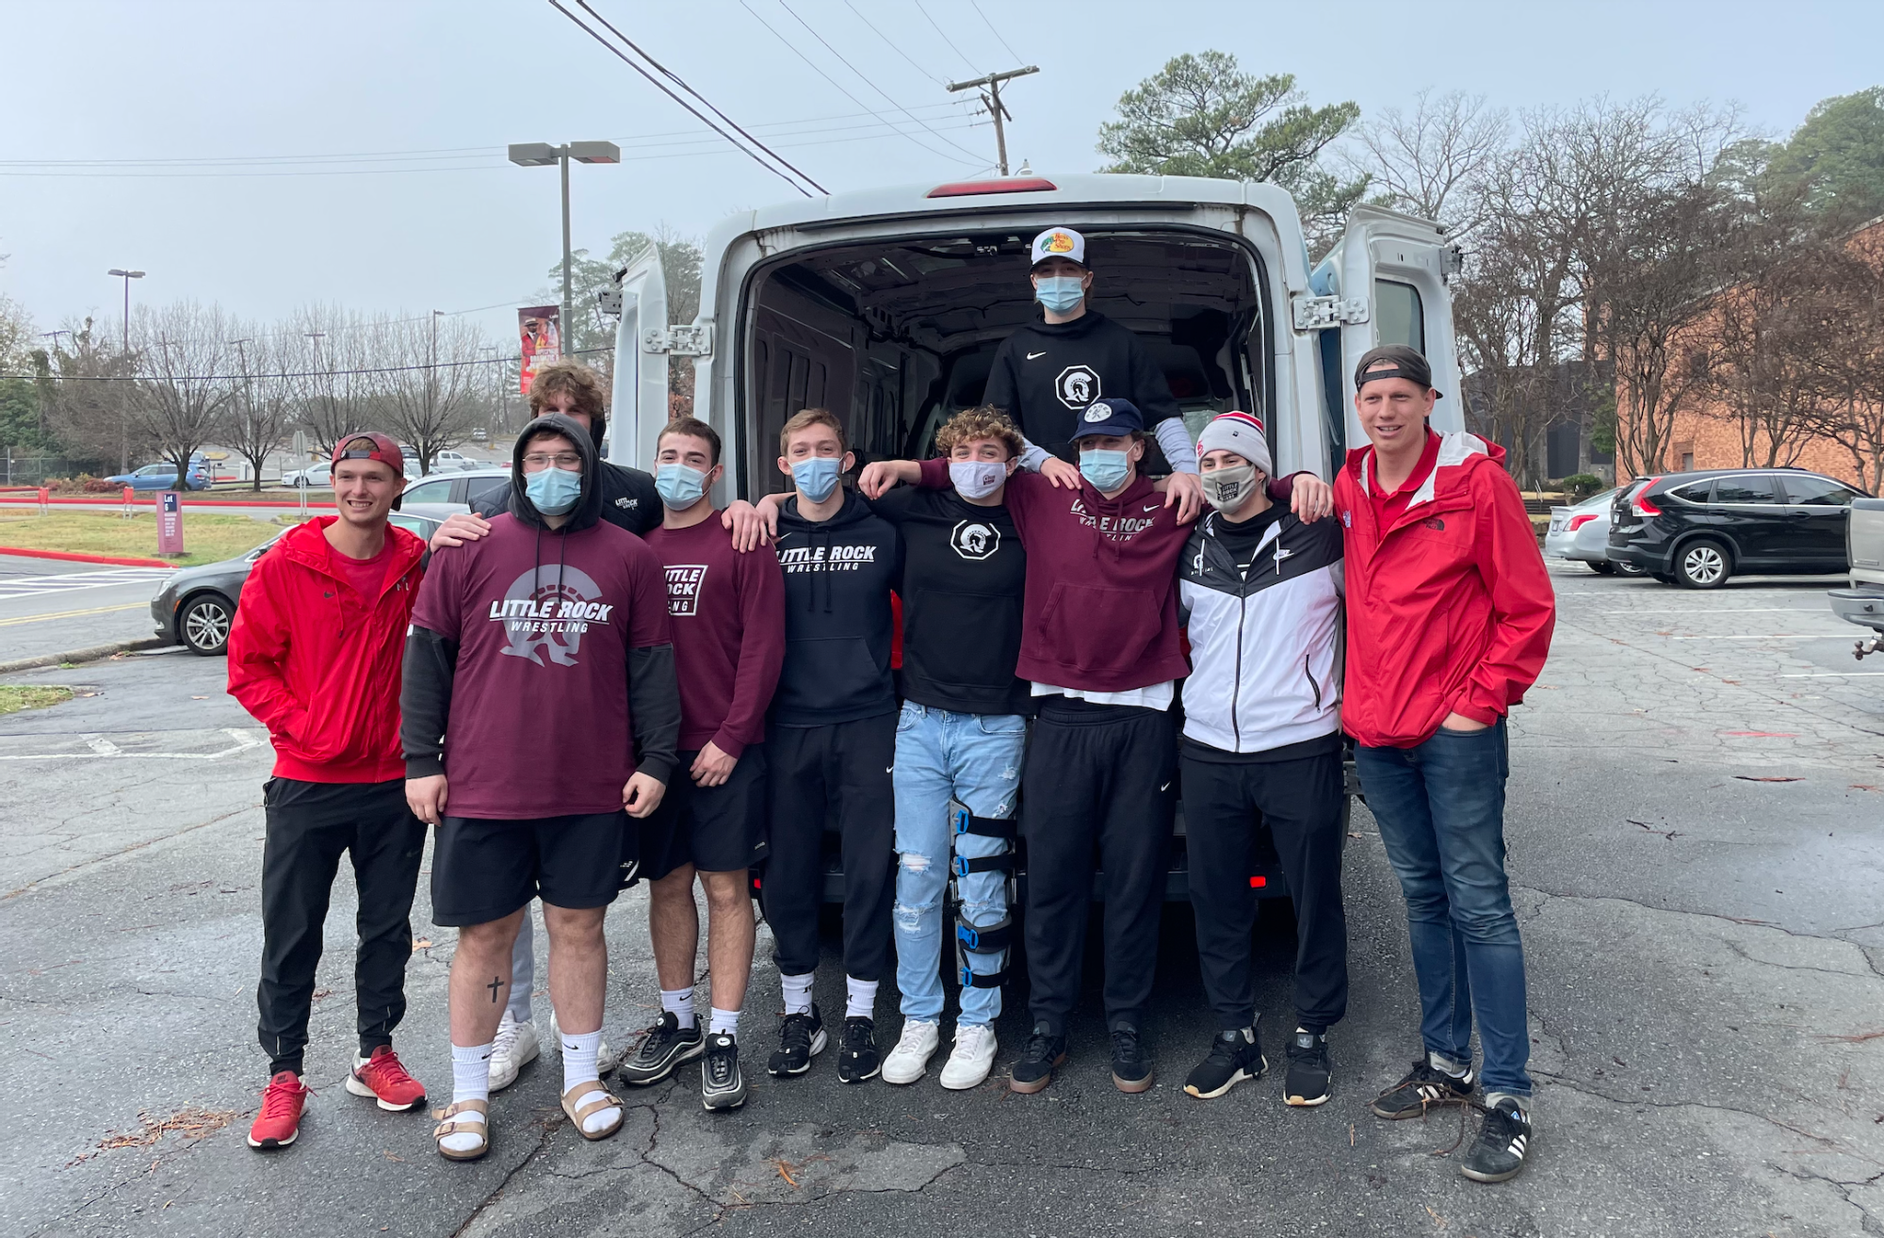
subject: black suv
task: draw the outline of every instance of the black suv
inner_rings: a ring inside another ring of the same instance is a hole
[[[1714,588],[1736,573],[1773,574],[1844,573],[1848,567],[1845,533],[1849,504],[1862,493],[1835,479],[1793,468],[1700,470],[1641,478],[1618,490],[1606,555],[1613,562],[1639,567],[1662,582],[1697,588]]]

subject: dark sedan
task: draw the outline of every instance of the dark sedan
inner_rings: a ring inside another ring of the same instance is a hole
[[[1610,561],[1642,570],[1661,581],[1696,588],[1714,588],[1735,574],[1823,574],[1847,571],[1845,533],[1850,503],[1862,493],[1835,479],[1793,468],[1700,470],[1641,478],[1617,491],[1607,551]]]
[[[169,577],[150,604],[158,638],[168,643],[182,644],[194,653],[204,656],[224,655],[243,584],[256,561],[288,530],[284,528],[250,551],[236,558],[184,569]],[[428,540],[441,522],[425,515],[397,512],[390,517],[392,523]]]

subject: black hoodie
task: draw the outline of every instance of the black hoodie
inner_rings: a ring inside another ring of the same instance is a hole
[[[593,417],[591,430],[585,436],[598,454],[595,468],[600,494],[599,517],[638,536],[644,536],[662,523],[662,507],[652,476],[646,472],[600,459],[600,446],[605,434],[605,420]],[[510,490],[497,489],[473,504],[473,512],[487,519],[509,509]]]
[[[1091,309],[1071,322],[1051,325],[1039,320],[1012,333],[997,349],[984,394],[984,402],[1005,410],[1031,442],[1062,458],[1077,462],[1070,443],[1080,412],[1101,397],[1124,397],[1139,407],[1148,433],[1161,421],[1181,414],[1163,371],[1135,332]]]
[[[434,554],[413,617],[405,654],[401,736],[409,778],[449,773],[453,817],[534,818],[614,811],[629,772],[640,771],[665,782],[673,775],[681,711],[660,561],[645,543],[602,519],[594,446],[577,423],[554,413],[527,424],[514,447],[509,510],[494,517],[487,537]],[[579,497],[567,520],[553,530],[528,497],[522,460],[528,443],[543,430],[558,433],[573,443],[582,460]]]
[[[795,494],[780,507],[777,549],[786,590],[786,646],[783,668],[772,704],[772,721],[781,726],[818,726],[852,721],[894,712],[896,704],[891,665],[893,634],[892,590],[899,587],[902,568],[902,545],[895,527],[873,514],[862,498],[851,492],[832,519],[816,523],[801,516]]]

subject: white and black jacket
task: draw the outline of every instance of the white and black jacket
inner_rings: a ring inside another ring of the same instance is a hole
[[[1218,538],[1222,517],[1211,512],[1194,528],[1179,567],[1181,613],[1187,623],[1193,669],[1183,689],[1185,739],[1225,753],[1260,753],[1336,734],[1340,725],[1344,577],[1342,527],[1332,518],[1305,525],[1289,512],[1265,530],[1246,575]]]

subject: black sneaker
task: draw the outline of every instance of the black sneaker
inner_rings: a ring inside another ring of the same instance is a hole
[[[1042,1027],[1037,1027],[1029,1039],[1021,1057],[1011,1069],[1010,1086],[1011,1091],[1027,1094],[1039,1092],[1049,1085],[1054,1070],[1068,1061],[1066,1036],[1062,1035],[1051,1035]]]
[[[1472,1093],[1475,1078],[1469,1067],[1462,1076],[1453,1076],[1435,1068],[1426,1056],[1414,1062],[1409,1073],[1398,1083],[1376,1098],[1371,1107],[1376,1116],[1386,1119],[1401,1119],[1421,1116],[1433,1107],[1464,1103]]]
[[[1512,1179],[1520,1173],[1533,1135],[1533,1126],[1517,1100],[1507,1096],[1499,1098],[1496,1104],[1487,1110],[1479,1134],[1460,1166],[1463,1175],[1476,1182],[1497,1183]]]
[[[679,1028],[677,1016],[670,1011],[664,1011],[661,1020],[647,1029],[639,1045],[617,1068],[617,1077],[621,1082],[633,1085],[651,1085],[669,1076],[680,1063],[700,1056],[705,1051],[702,1033],[697,1021],[692,1028]]]
[[[827,1042],[818,1007],[814,1004],[810,1012],[784,1015],[780,1025],[780,1048],[770,1056],[767,1071],[774,1076],[797,1075],[807,1072],[811,1063],[811,1059],[824,1050]]]
[[[704,1107],[709,1111],[736,1109],[745,1103],[747,1090],[740,1064],[735,1037],[728,1033],[714,1033],[706,1036],[704,1058],[702,1064],[702,1091]]]
[[[837,1070],[839,1081],[846,1084],[860,1083],[876,1076],[880,1072],[881,1058],[874,1039],[874,1020],[867,1017],[853,1016],[845,1018]]]
[[[1112,1029],[1112,1076],[1116,1087],[1122,1092],[1134,1094],[1149,1090],[1154,1084],[1153,1068],[1141,1045],[1138,1029],[1129,1025],[1122,1024]]]
[[[1266,1069],[1266,1059],[1262,1052],[1255,1025],[1244,1029],[1220,1032],[1213,1040],[1208,1057],[1190,1072],[1184,1085],[1184,1091],[1195,1097],[1206,1099],[1218,1097],[1228,1092],[1240,1081],[1260,1077]]]
[[[1332,1069],[1325,1034],[1316,1034],[1297,1029],[1293,1034],[1287,1048],[1289,1063],[1285,1083],[1284,1099],[1287,1105],[1300,1107],[1319,1106],[1329,1099]]]

